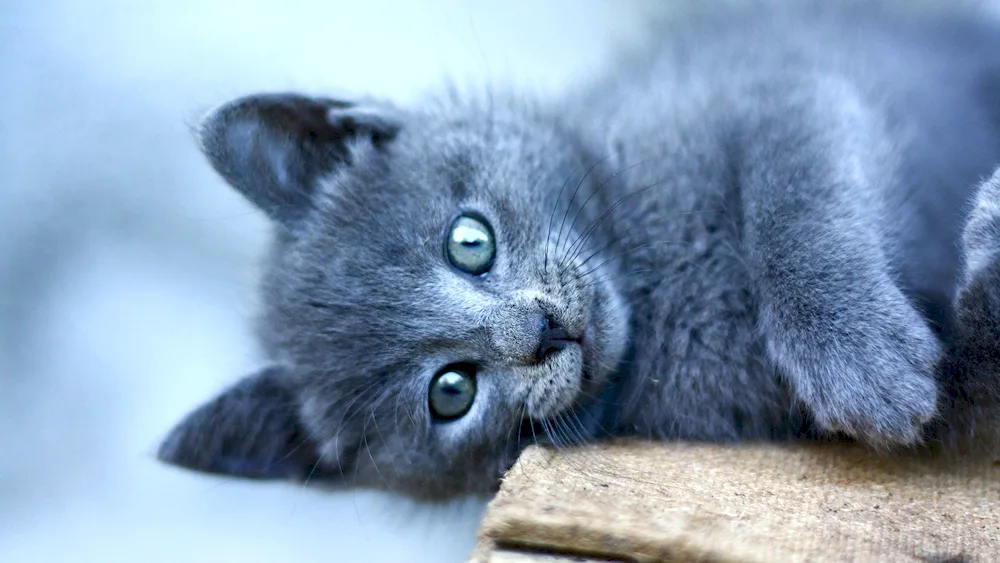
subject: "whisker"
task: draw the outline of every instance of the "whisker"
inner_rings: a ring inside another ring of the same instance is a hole
[[[645,163],[647,161],[643,160],[614,173],[596,187],[578,209],[577,212],[569,226],[569,232],[572,232],[573,228],[586,206],[597,193],[618,176],[621,174],[631,170],[640,165]],[[571,199],[569,203],[571,204],[573,200]],[[557,244],[557,252],[558,250],[558,242]]]
[[[621,272],[615,275],[611,275],[595,278],[580,286],[583,288],[588,288],[599,284],[617,280],[638,274],[653,271],[649,269],[636,269],[625,272]]]
[[[555,426],[560,429],[561,429],[567,444],[575,446],[586,444],[590,441],[576,429],[570,426],[565,415],[570,411],[564,411],[557,414],[555,418]]]
[[[593,449],[588,447],[588,441],[581,438],[575,441],[561,413],[555,419],[539,421],[549,438],[551,444],[557,452],[570,467],[580,474],[590,476],[600,467],[600,463],[594,463],[592,468],[588,469],[587,464],[580,464],[577,458],[582,455],[585,462],[591,461]],[[569,447],[573,449],[571,453]]]
[[[540,419],[539,421],[548,440],[548,443],[554,447],[560,455],[566,456],[565,455],[559,442],[559,436],[554,432],[549,420],[547,419]]]
[[[521,437],[522,439],[521,428],[525,421],[525,412],[527,408],[526,402],[522,401],[519,415],[516,419],[516,426],[512,428],[517,429],[517,448],[520,453],[521,447]],[[521,465],[522,476],[530,479],[530,478]],[[529,427],[531,426],[531,421],[528,419]],[[532,433],[534,433],[533,428],[532,429]]]
[[[383,444],[387,443],[381,431],[377,418],[377,413],[378,409],[385,401],[389,397],[391,389],[383,393],[382,397],[374,403],[370,410],[370,416],[380,440]],[[396,475],[400,474],[395,461],[395,456],[390,456],[390,462]],[[385,481],[389,487],[391,492],[396,492],[392,489],[391,482]],[[403,454],[409,463],[404,447],[403,449]],[[376,471],[382,476],[376,465]],[[367,428],[367,418],[366,420],[365,428]],[[373,465],[375,465],[374,459],[372,459]],[[369,449],[369,455],[371,458],[371,453]],[[397,397],[400,395],[397,392]],[[367,448],[367,440],[366,445]]]
[[[346,476],[343,471],[343,464],[340,458],[341,451],[339,440],[340,432],[343,427],[345,419],[352,405],[362,397],[366,395],[375,388],[377,382],[372,382],[362,390],[356,392],[358,393],[345,409],[341,416],[341,420],[337,427],[337,430],[334,436],[334,451],[337,456],[336,462],[342,478],[346,480]],[[327,453],[327,448],[319,448],[319,459],[313,465],[303,482],[303,486],[308,486],[315,473],[322,464]],[[326,418],[319,422],[321,425],[326,423]]]
[[[333,441],[334,445],[333,449],[338,457],[337,462],[338,468],[341,473],[341,477],[346,480],[346,476],[343,472],[343,465],[342,461],[339,457],[342,450],[340,446],[340,440],[341,432],[345,426],[351,422],[356,416],[362,412],[359,408],[353,413],[352,408],[359,400],[366,399],[371,392],[375,390],[380,381],[375,380],[366,385],[343,409],[340,420],[337,425]],[[310,477],[313,473],[311,470]],[[307,477],[306,483],[309,482]],[[324,419],[323,423],[327,422]]]
[[[673,240],[661,240],[659,241],[650,241],[631,248],[625,249],[617,254],[611,256],[604,261],[588,270],[577,273],[575,279],[583,279],[597,271],[602,267],[606,265],[610,262],[627,255],[635,251],[661,244],[678,244],[683,245],[688,243],[683,241]]]
[[[586,229],[570,247],[567,253],[574,248],[577,242],[581,241],[585,242],[600,224],[605,220],[607,216],[624,202],[630,198],[640,194],[662,183],[664,181],[659,181],[641,188],[620,198],[616,201],[596,220]],[[559,263],[561,268],[565,268],[565,252]]]
[[[559,247],[565,222],[568,217],[570,209],[572,208],[572,203],[575,199],[577,194],[584,183],[594,169],[613,155],[609,153],[593,164],[582,177],[571,197],[567,203],[566,210],[560,224],[555,244],[557,251]]]
[[[587,462],[590,466],[587,474],[601,473],[608,474],[608,470],[600,469],[606,465],[600,455],[600,450],[593,447],[593,441],[587,437],[591,434],[586,429],[575,411],[568,411],[560,417],[564,424],[567,433],[576,436],[581,447],[577,448],[577,455],[583,456],[583,461]]]
[[[403,393],[397,393],[393,409],[393,421],[397,429],[400,428],[399,419],[400,402],[404,395]],[[407,414],[411,422],[412,428],[416,428],[418,426],[411,410],[407,409]],[[402,453],[405,461],[412,466],[412,460],[405,449],[404,449]],[[414,446],[418,446],[418,438],[415,434],[413,437],[413,442]]]
[[[575,424],[577,429],[578,434],[582,436],[590,436],[591,434],[586,428],[584,424],[580,419],[579,414],[575,411],[570,411],[569,414],[573,417],[570,420],[570,422]],[[596,427],[602,431],[606,432],[607,430],[603,428],[599,423]]]
[[[623,257],[635,251],[648,247],[652,243],[644,243],[622,251],[606,259],[597,265],[585,271],[576,273],[575,279],[584,279],[598,271],[604,266],[613,261]]]
[[[588,255],[586,259],[575,265],[575,267],[580,268],[596,256],[625,239],[633,230],[639,226],[639,223],[637,223],[627,229],[618,236],[614,238],[604,246]],[[567,266],[572,264],[574,259],[578,257],[581,251],[577,251],[574,255],[570,256],[566,261]],[[581,250],[586,247],[580,246]]]
[[[534,420],[530,418],[530,412],[529,415],[529,429],[531,430],[533,442],[535,444],[541,444],[538,440],[537,434],[535,432],[533,421]]]
[[[552,228],[552,224],[557,210],[558,210],[562,195],[571,178],[576,175],[583,166],[581,163],[569,176],[567,176],[558,193],[552,208],[548,222],[548,226],[546,232],[546,237],[543,272],[548,272],[548,266],[549,245]]]

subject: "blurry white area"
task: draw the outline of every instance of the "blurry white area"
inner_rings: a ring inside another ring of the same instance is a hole
[[[375,493],[325,494],[284,484],[249,483],[194,475],[161,466],[152,457],[158,440],[184,413],[260,363],[251,334],[258,260],[268,233],[264,219],[217,179],[199,156],[187,127],[213,105],[252,91],[297,89],[312,92],[374,94],[404,103],[448,77],[480,84],[520,84],[526,92],[553,93],[598,64],[613,43],[634,36],[650,3],[597,0],[475,0],[259,2],[250,1],[2,0],[0,4],[0,363],[0,562],[94,561],[463,561],[471,548],[482,506],[476,501],[434,510]]]

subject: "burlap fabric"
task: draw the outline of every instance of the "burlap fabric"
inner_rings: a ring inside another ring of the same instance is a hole
[[[507,563],[535,561],[655,561],[772,562],[811,561],[1000,562],[1000,461],[993,457],[879,456],[852,444],[736,446],[624,443],[560,452],[533,446],[507,474],[481,525],[480,544],[471,557],[474,562]]]

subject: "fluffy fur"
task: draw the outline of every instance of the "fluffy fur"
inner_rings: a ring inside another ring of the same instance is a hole
[[[274,363],[194,412],[163,442],[160,458],[191,469],[259,478],[284,477],[388,489],[429,501],[492,491],[524,445],[532,441],[577,442],[624,435],[712,441],[818,438],[845,435],[883,449],[956,440],[993,424],[1000,377],[1000,173],[982,183],[1000,163],[1000,27],[964,7],[935,10],[823,2],[697,9],[660,26],[643,47],[623,55],[604,78],[550,106],[496,94],[483,103],[449,95],[412,108],[283,94],[253,95],[226,104],[207,118],[200,133],[204,151],[219,174],[276,222],[277,236],[265,282],[261,340]],[[485,218],[495,232],[498,254],[488,275],[472,277],[451,267],[443,250],[448,227],[464,211]],[[434,375],[455,362],[476,365],[477,394],[469,412],[455,421],[435,421],[428,409],[428,388]],[[572,340],[563,350],[538,357],[538,319],[554,319]]]

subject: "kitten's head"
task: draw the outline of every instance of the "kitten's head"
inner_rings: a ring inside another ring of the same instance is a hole
[[[574,220],[586,194],[599,193],[604,177],[588,171],[596,164],[554,120],[526,107],[444,103],[434,109],[404,112],[381,104],[359,104],[284,94],[244,97],[219,108],[202,124],[201,143],[214,169],[277,224],[278,240],[264,287],[263,341],[275,366],[247,378],[183,420],[160,448],[162,460],[197,470],[256,478],[289,477],[381,488],[428,500],[492,491],[523,446],[522,441],[555,420],[568,421],[572,410],[598,391],[624,351],[627,311],[609,278],[589,219]]]

